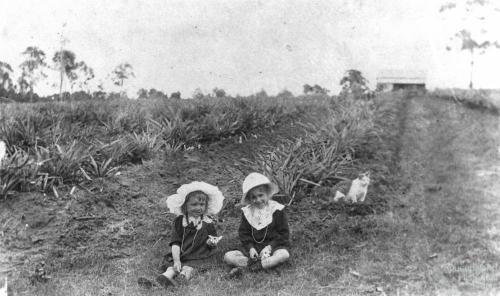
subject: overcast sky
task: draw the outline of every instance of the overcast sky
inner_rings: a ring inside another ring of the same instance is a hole
[[[127,62],[133,66],[137,78],[125,83],[130,93],[135,93],[139,87],[158,89],[170,93],[179,89],[186,98],[198,87],[207,93],[214,87],[224,88],[229,94],[247,95],[263,88],[272,95],[286,88],[297,94],[301,92],[303,83],[318,84],[338,93],[338,83],[345,70],[352,68],[361,70],[373,85],[378,72],[385,69],[409,69],[426,71],[429,87],[467,87],[469,74],[469,56],[464,52],[445,50],[449,37],[463,27],[463,21],[450,13],[446,17],[438,12],[441,2],[436,0],[406,0],[246,1],[216,1],[206,0],[194,1],[138,0],[108,1],[94,0],[76,1],[0,0],[0,60],[9,63],[17,69],[22,60],[20,53],[28,46],[38,46],[47,53],[49,60],[60,46],[60,32],[69,40],[65,48],[75,52],[78,60],[82,60],[95,69],[97,81],[106,77],[118,63]],[[477,87],[500,88],[500,50],[492,50],[477,58],[475,80]],[[37,88],[40,93],[54,92],[50,85],[57,81],[57,77],[53,76]]]

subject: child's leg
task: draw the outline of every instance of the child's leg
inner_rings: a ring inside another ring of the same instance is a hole
[[[265,259],[261,260],[262,267],[265,269],[271,268],[276,266],[288,260],[290,256],[288,251],[285,249],[278,249],[269,257]]]
[[[233,250],[235,251],[230,251],[224,254],[224,262],[225,262],[230,265],[238,267],[247,267],[249,258],[245,256],[242,252],[238,250]]]
[[[171,266],[167,268],[167,269],[162,275],[172,280],[176,274],[176,273],[173,267]]]

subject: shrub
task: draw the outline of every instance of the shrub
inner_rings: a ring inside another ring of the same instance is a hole
[[[96,161],[92,155],[89,155],[88,159],[83,162],[81,169],[84,176],[86,178],[90,181],[92,181],[91,177],[98,178],[103,178],[112,176],[116,174],[119,170],[119,166],[113,166],[114,161],[113,157],[108,158],[101,161]]]
[[[39,147],[36,151],[37,160],[41,162],[40,173],[44,175],[43,190],[45,190],[53,186],[57,186],[63,184],[67,184],[78,183],[81,179],[81,172],[80,168],[83,161],[89,154],[89,148],[83,148],[77,141],[73,141],[70,145],[63,145],[55,144],[47,148]]]
[[[162,132],[157,130],[153,128],[151,130],[148,126],[148,129],[138,134],[134,132],[128,136],[127,141],[127,148],[131,163],[136,163],[153,158],[165,145],[165,140],[161,139]]]
[[[157,121],[152,119],[151,121],[155,127],[161,131],[162,139],[174,147],[181,147],[185,145],[188,145],[195,141],[198,137],[193,131],[194,121],[190,120],[184,120],[182,114],[182,109],[169,106],[167,106],[163,111],[162,117]]]
[[[10,122],[6,120],[2,120],[0,128],[0,138],[4,139],[11,151],[16,146],[24,149],[28,149],[38,145],[43,145],[46,134],[53,123],[39,114],[29,112],[27,113],[15,118]]]

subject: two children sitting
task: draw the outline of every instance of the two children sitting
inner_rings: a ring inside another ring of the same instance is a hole
[[[166,288],[176,284],[177,280],[185,281],[190,279],[196,270],[214,265],[215,261],[217,234],[214,223],[209,216],[218,214],[222,207],[224,197],[217,187],[203,182],[193,182],[181,186],[174,195],[168,197],[167,205],[171,213],[178,215],[173,224],[170,246],[172,247],[171,259],[172,263],[163,274],[159,275],[156,280],[160,285]],[[238,249],[227,252],[224,256],[224,262],[233,267],[228,276],[235,277],[241,275],[245,270],[257,271],[274,267],[288,260],[289,256],[289,228],[283,205],[271,199],[278,191],[278,187],[262,174],[256,173],[250,173],[243,182],[243,196],[240,204],[246,205],[242,208],[242,215],[238,233],[241,245]]]

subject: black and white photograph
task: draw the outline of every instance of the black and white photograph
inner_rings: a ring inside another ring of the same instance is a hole
[[[235,295],[320,296],[500,295],[500,0],[73,0],[0,0],[0,296],[22,296]]]

